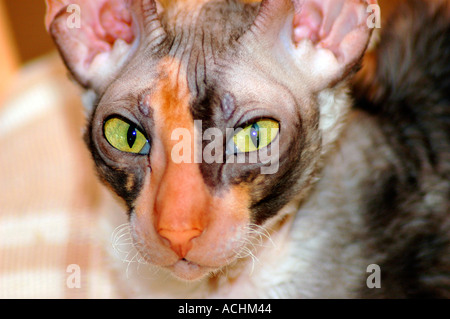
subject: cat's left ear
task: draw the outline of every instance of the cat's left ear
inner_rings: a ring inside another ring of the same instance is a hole
[[[368,45],[372,31],[370,20],[373,6],[377,4],[377,0],[263,0],[260,6],[259,13],[249,31],[245,36],[246,40],[251,46],[251,43],[263,46],[262,50],[270,52],[274,56],[285,60],[282,64],[292,66],[304,74],[303,79],[307,79],[313,90],[319,90],[332,86],[347,76],[359,63]]]
[[[156,4],[155,0],[46,0],[47,5],[46,28],[53,38],[66,65],[75,79],[85,88],[92,89],[97,93],[102,91],[103,87],[112,81],[131,56],[134,49],[141,45],[151,50],[165,34],[159,22]]]

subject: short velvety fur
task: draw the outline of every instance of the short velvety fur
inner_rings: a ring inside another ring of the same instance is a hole
[[[354,91],[357,98],[356,107],[368,112],[376,117],[395,156],[386,170],[377,173],[365,191],[364,202],[365,208],[364,215],[368,229],[367,236],[368,256],[383,269],[383,289],[363,290],[363,295],[369,297],[405,297],[450,298],[450,81],[450,4],[445,2],[430,4],[415,0],[406,2],[399,6],[389,22],[384,26],[379,46],[374,54],[376,66],[373,77],[367,79],[370,84],[361,86],[361,82],[356,83]]]

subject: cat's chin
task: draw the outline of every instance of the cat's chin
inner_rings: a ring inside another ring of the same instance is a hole
[[[184,281],[193,281],[200,280],[206,277],[218,269],[210,267],[202,266],[197,264],[183,259],[178,261],[174,264],[170,266],[164,267],[172,273],[175,277]]]

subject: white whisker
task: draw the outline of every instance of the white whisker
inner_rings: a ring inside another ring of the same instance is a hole
[[[128,280],[129,276],[129,270],[130,266],[134,261],[134,260],[139,254],[140,253],[136,251],[135,255],[131,258],[132,259],[128,261],[127,260],[128,264],[126,268],[126,277]]]
[[[257,263],[259,263],[259,260],[257,256],[257,252],[259,248],[270,247],[268,246],[276,247],[276,246],[271,237],[270,233],[267,229],[262,226],[254,224],[250,224],[242,228],[245,232],[245,236],[236,240],[236,243],[239,243],[239,247],[234,250],[236,260],[237,259],[244,259],[248,258],[251,259],[251,265],[250,274],[253,274]],[[266,243],[270,243],[269,245]]]
[[[144,277],[144,268],[147,274],[149,269],[152,276],[159,271],[158,267],[153,267],[148,263],[149,257],[145,252],[145,244],[134,240],[132,234],[132,226],[128,223],[124,223],[115,228],[111,236],[111,243],[114,251],[123,263],[126,264],[125,272],[126,278],[130,278],[131,271],[136,271],[139,276]]]

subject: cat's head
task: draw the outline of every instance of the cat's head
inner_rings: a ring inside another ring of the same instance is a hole
[[[349,105],[344,81],[358,65],[369,39],[367,1],[310,0],[306,1],[264,0],[261,4],[243,0],[169,1],[136,0],[58,1],[48,0],[47,26],[73,76],[92,96],[86,138],[100,177],[127,204],[133,239],[142,255],[149,263],[169,269],[178,277],[188,280],[197,279],[234,262],[251,243],[251,235],[256,229],[281,219],[279,211],[294,198],[300,199],[313,182],[322,156],[337,138],[342,120]]]

